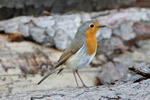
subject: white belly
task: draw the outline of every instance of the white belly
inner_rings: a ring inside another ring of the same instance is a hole
[[[84,44],[82,47],[82,48],[77,51],[74,55],[69,58],[65,64],[68,68],[75,69],[77,69],[87,66],[91,61],[95,55],[95,53],[92,55],[91,56],[87,55],[87,51],[85,50],[87,50]]]

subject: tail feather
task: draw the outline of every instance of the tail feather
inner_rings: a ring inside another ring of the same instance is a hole
[[[55,69],[50,72],[40,80],[37,84],[38,85],[43,82],[46,78],[57,71],[61,70],[63,68],[60,68],[56,69],[58,68]]]

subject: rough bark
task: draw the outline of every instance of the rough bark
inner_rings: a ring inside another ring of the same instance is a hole
[[[150,98],[149,91],[150,93],[150,81],[149,77],[150,73],[150,65],[148,64],[142,63],[138,63],[128,69],[142,76],[147,78],[147,79],[134,82],[130,81],[131,82],[117,82],[113,85],[106,85],[95,87],[82,88],[70,89],[56,90],[52,91],[52,90],[40,92],[32,92],[32,93],[7,95],[3,94],[4,95],[0,95],[1,100],[30,100],[28,99],[35,100],[48,100],[46,99],[57,100],[55,99],[64,100],[68,99],[71,100],[131,100],[149,100]],[[34,86],[37,87],[39,86]]]
[[[57,90],[51,91],[35,92],[23,94],[16,94],[4,95],[6,94],[0,95],[1,100],[50,100],[48,99],[53,100],[149,100],[150,98],[150,94],[149,96],[150,90],[150,79],[147,80],[145,80],[138,83],[132,83],[130,82],[126,83],[122,83],[114,85],[107,85],[96,87],[83,88],[71,89]]]

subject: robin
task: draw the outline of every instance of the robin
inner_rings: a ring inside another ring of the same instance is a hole
[[[38,82],[38,85],[43,81],[50,75],[58,71],[59,74],[64,68],[68,68],[72,69],[76,84],[77,84],[77,88],[79,85],[75,74],[77,74],[77,75],[81,82],[84,87],[86,87],[86,86],[81,78],[79,74],[78,69],[82,68],[88,65],[91,61],[95,55],[97,50],[97,44],[96,35],[97,31],[101,28],[106,27],[105,25],[101,25],[99,22],[95,21],[91,20],[93,21],[90,21],[83,23],[84,24],[80,26],[76,34],[74,39],[72,41],[70,45],[63,53],[57,63],[53,70],[50,72]],[[65,65],[65,67],[60,67],[61,65]]]

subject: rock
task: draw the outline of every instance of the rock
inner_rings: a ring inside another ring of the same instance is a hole
[[[121,24],[119,28],[120,29],[114,29],[113,32],[114,34],[120,37],[124,40],[126,40],[124,41],[130,40],[136,37],[136,33],[134,33],[132,26],[133,26],[133,22],[125,22]]]
[[[18,23],[10,23],[8,24],[4,27],[7,31],[6,32],[6,33],[10,33],[17,32],[18,28]]]
[[[102,30],[101,28],[97,34],[97,37],[98,41],[99,41],[103,39],[107,39],[111,38],[112,34],[112,29],[110,28],[102,28]]]
[[[55,99],[64,100],[68,99],[71,100],[71,99],[78,100],[87,100],[87,98],[90,100],[99,100],[97,99],[106,100],[114,99],[125,100],[129,99],[136,100],[144,100],[142,99],[149,100],[150,98],[149,94],[150,86],[150,79],[149,79],[136,83],[132,83],[130,82],[117,84],[108,86],[106,85],[101,86],[97,87],[82,88],[72,89],[55,90],[51,90],[35,92],[30,93],[12,94],[8,94],[10,95],[4,94],[0,94],[1,98],[1,100],[20,100],[18,99],[26,100],[30,100],[28,99],[35,100],[37,99],[42,100],[48,100],[46,99],[57,100]],[[35,88],[38,86],[34,86]]]
[[[46,28],[46,32],[49,37],[53,38],[55,34],[55,29],[54,31],[53,26],[49,26]]]
[[[132,29],[133,23],[129,22],[127,24],[125,23],[120,26],[120,31],[121,29],[120,34],[121,32],[121,38],[126,41],[129,40],[130,40],[136,37],[136,35],[133,31],[133,27]],[[127,29],[128,29],[128,30],[127,31]]]
[[[102,83],[105,84],[103,83],[107,84],[105,83],[110,83],[115,81],[121,79],[120,75],[116,68],[115,69],[115,65],[113,63],[109,62],[103,67],[102,71],[103,70],[102,74],[101,72],[99,76],[99,77]],[[106,68],[105,69],[105,67],[106,67]],[[111,77],[112,76],[114,77]]]
[[[98,41],[98,47],[97,54],[112,55],[113,54],[115,50],[122,49],[120,50],[126,49],[126,47],[123,43],[123,42],[120,38],[116,37],[113,37],[104,39]]]
[[[132,53],[133,59],[133,60],[138,61],[146,61],[147,57],[146,59],[144,54],[137,51],[136,51]]]
[[[45,39],[45,34],[44,36],[45,32],[44,29],[35,27],[32,28],[28,31],[33,34],[31,34],[31,35],[33,39],[34,40],[39,43],[43,43]],[[37,38],[38,38],[38,39],[37,40]]]
[[[41,17],[32,19],[33,22],[35,26],[43,28],[46,28],[54,25],[55,23],[54,17],[52,16],[46,17],[48,16],[43,16],[45,17]]]
[[[102,84],[114,82],[116,80],[132,80],[134,78],[139,78],[139,76],[136,76],[136,75],[129,72],[128,69],[129,68],[133,66],[142,66],[140,67],[141,69],[143,65],[144,66],[143,68],[148,66],[149,65],[144,63],[150,63],[149,59],[148,61],[150,55],[149,55],[150,53],[148,53],[149,51],[149,40],[145,40],[147,41],[140,41],[139,46],[140,44],[140,48],[137,48],[133,47],[132,50],[133,50],[132,52],[128,51],[127,51],[122,54],[113,56],[111,59],[112,60],[108,60],[104,61],[107,62],[102,64],[104,65],[99,65],[96,67],[101,67],[102,72],[99,75],[98,73],[98,78],[104,83]],[[140,63],[138,62],[144,62],[142,63],[138,64]]]
[[[82,12],[80,14],[82,23],[86,22],[87,21],[91,20],[91,14]]]
[[[77,32],[77,28],[81,25],[80,24],[81,19],[79,15],[65,15],[63,16],[55,16],[56,20],[56,23],[54,28],[56,31],[54,38],[54,42],[57,48],[61,50],[63,50],[69,45],[71,41],[74,37],[76,32]],[[67,22],[66,20],[67,18]]]
[[[32,17],[24,17],[24,16],[0,22],[0,27],[1,31],[3,31],[7,33],[17,32],[21,32],[24,37],[32,39],[32,40],[44,45],[49,46],[54,46],[61,50],[64,50],[70,43],[74,36],[77,31],[78,27],[84,22],[91,19],[97,19],[102,24],[104,24],[108,26],[108,28],[101,29],[99,34],[97,38],[98,38],[100,45],[103,45],[103,48],[113,47],[111,46],[112,45],[108,46],[104,44],[108,44],[103,41],[111,41],[110,44],[115,44],[116,42],[113,43],[113,41],[108,39],[111,39],[112,35],[119,36],[114,38],[122,38],[119,40],[123,43],[119,42],[119,43],[124,45],[123,41],[129,41],[136,38],[137,34],[134,28],[134,30],[133,31],[133,27],[135,27],[134,23],[142,20],[145,21],[150,21],[149,16],[150,14],[148,9],[129,8],[131,9],[122,10],[119,11],[119,12],[115,10],[103,12],[91,13],[74,13],[76,14],[69,13],[62,15],[60,15],[54,14],[50,16]],[[110,49],[110,53],[114,50]],[[98,49],[98,52],[101,52],[100,49]],[[135,16],[136,14],[136,18],[132,18]],[[121,48],[124,47],[125,46],[121,46]],[[66,36],[61,36],[61,35],[65,35]],[[34,34],[38,34],[37,36]],[[63,33],[58,33],[61,32]],[[59,38],[62,37],[64,38]],[[101,51],[104,52],[106,51]]]
[[[24,16],[0,22],[0,27],[1,31],[3,31],[7,33],[17,32],[21,32],[24,37],[27,38],[32,38],[32,40],[44,45],[49,46],[54,46],[61,50],[64,50],[70,43],[74,36],[77,31],[78,27],[84,22],[91,19],[96,19],[102,23],[100,24],[104,24],[108,26],[108,28],[101,29],[99,34],[97,38],[98,38],[100,45],[103,45],[103,48],[107,48],[106,42],[105,44],[104,40],[111,41],[113,45],[114,44],[112,40],[108,40],[113,36],[111,35],[119,36],[119,38],[124,39],[120,41],[127,41],[135,38],[136,36],[135,32],[137,32],[133,30],[133,24],[138,21],[142,21],[140,20],[146,21],[150,20],[148,16],[150,15],[149,10],[147,9],[143,9],[132,8],[124,10],[120,10],[120,12],[114,11],[116,10],[102,12],[92,13],[76,13],[74,14],[70,13],[62,15],[60,15],[54,14],[50,16],[36,17],[24,17]],[[59,37],[63,34],[63,39]],[[98,49],[98,52],[101,52],[100,49]],[[136,14],[136,18],[132,18],[135,16]],[[61,34],[57,32],[61,32],[63,33]],[[38,36],[34,35],[38,33]],[[110,46],[108,46],[108,47],[112,47]]]
[[[129,69],[136,69],[134,71],[137,72],[136,74],[138,74],[138,72],[140,72],[144,74],[141,74],[139,73],[139,75],[142,75],[143,77],[147,77],[148,78],[150,77],[150,66],[149,66],[149,63],[145,63],[143,62],[143,63],[136,63],[129,67]],[[137,71],[139,71],[137,72]],[[133,70],[132,70],[133,71]]]
[[[24,37],[29,37],[30,36],[29,31],[29,26],[21,23],[19,26],[19,30],[22,34]]]
[[[71,43],[68,41],[69,37],[68,36],[63,34],[64,32],[64,30],[62,29],[60,29],[56,31],[56,36],[55,34],[54,42],[56,45],[56,47],[62,50],[63,50]]]
[[[53,46],[55,45],[58,49],[63,50],[68,46],[72,39],[73,39],[78,27],[79,27],[80,23],[81,20],[79,15],[67,15],[61,16],[61,17],[57,15],[58,16],[54,15],[56,16],[48,16],[36,18],[28,17],[28,21],[25,17],[20,17],[13,19],[12,19],[8,21],[2,21],[1,24],[6,23],[8,24],[4,26],[1,26],[1,30],[2,29],[6,30],[4,31],[10,33],[17,32],[21,32],[24,37],[27,38],[32,38],[32,40],[44,45],[49,46]],[[64,35],[65,38],[62,40],[60,37],[61,34]],[[57,33],[61,31],[59,30],[63,30],[62,33]],[[17,23],[15,22],[17,19]],[[65,20],[68,19],[67,21]],[[65,40],[66,42],[63,41]],[[55,41],[56,40],[58,41]]]

